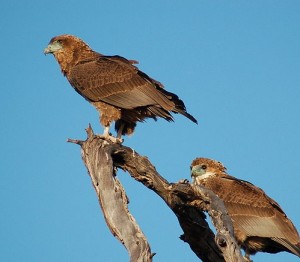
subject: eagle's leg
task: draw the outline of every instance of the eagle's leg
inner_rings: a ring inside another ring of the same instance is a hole
[[[120,126],[117,133],[117,139],[123,140],[122,139],[121,136],[122,138],[122,133],[125,126],[125,125],[124,121]]]
[[[246,250],[245,254],[244,259],[245,257],[245,261],[249,262],[253,262],[254,261],[250,259],[250,252],[249,254]]]
[[[107,137],[107,139],[110,135],[109,131],[110,127],[109,125],[107,126],[105,126],[104,129],[103,137]]]
[[[97,109],[99,113],[100,119],[99,117],[100,123],[103,127],[104,125],[104,132],[102,136],[105,139],[109,140],[114,143],[121,143],[123,142],[121,138],[119,136],[115,137],[111,135],[109,131],[111,123],[121,118],[121,113],[119,109],[115,107],[102,102],[92,102],[92,103]]]

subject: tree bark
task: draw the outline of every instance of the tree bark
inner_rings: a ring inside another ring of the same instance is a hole
[[[233,226],[222,201],[211,191],[201,187],[189,184],[186,180],[175,183],[170,183],[157,173],[156,169],[146,157],[141,156],[132,149],[122,145],[111,142],[95,135],[90,126],[87,130],[88,137],[86,141],[74,140],[68,139],[68,141],[81,145],[82,158],[87,168],[97,195],[99,202],[107,224],[113,235],[115,235],[128,251],[131,262],[139,261],[148,262],[152,261],[153,255],[149,244],[146,237],[129,211],[127,206],[128,202],[124,188],[116,177],[116,170],[119,168],[128,172],[130,176],[158,194],[172,210],[176,215],[184,233],[180,239],[188,243],[195,254],[204,262],[235,261],[233,262],[245,261],[242,255],[233,235]],[[203,211],[208,212],[217,231],[216,237],[206,221],[206,216]]]

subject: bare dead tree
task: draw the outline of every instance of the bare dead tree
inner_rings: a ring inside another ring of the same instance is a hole
[[[189,184],[187,181],[181,181],[177,183],[170,183],[157,173],[156,169],[146,157],[141,156],[130,148],[119,144],[113,143],[94,134],[90,126],[87,130],[88,139],[84,141],[69,139],[68,141],[80,145],[83,160],[90,176],[108,227],[114,236],[118,238],[128,251],[131,262],[152,262],[153,254],[146,237],[131,214],[128,209],[128,202],[125,190],[115,175],[118,168],[128,172],[130,176],[158,194],[175,214],[184,233],[179,238],[189,244],[194,253],[204,262],[235,261],[233,262],[245,261],[242,255],[233,235],[233,226],[222,201],[211,191],[201,187]],[[211,217],[217,232],[216,237],[206,221],[206,216],[204,212],[207,212]]]

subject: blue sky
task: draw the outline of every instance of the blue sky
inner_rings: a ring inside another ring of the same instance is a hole
[[[159,172],[171,183],[189,177],[189,165],[194,158],[202,156],[212,158],[223,162],[231,175],[247,180],[262,188],[279,203],[300,230],[299,190],[300,178],[300,118],[300,29],[300,1],[88,1],[40,1],[6,1],[1,4],[0,13],[1,55],[1,86],[0,173],[1,177],[0,202],[0,261],[46,262],[51,261],[128,261],[127,252],[110,233],[106,226],[93,188],[81,159],[79,146],[66,143],[67,138],[85,139],[85,129],[90,122],[97,133],[102,133],[97,112],[72,89],[61,73],[53,57],[43,55],[43,50],[53,36],[65,33],[77,35],[86,41],[93,49],[108,55],[116,54],[140,61],[139,68],[164,84],[166,89],[177,94],[185,101],[188,111],[198,119],[198,126],[180,115],[175,115],[175,124],[160,120],[139,124],[134,135],[125,139],[124,145],[132,147],[141,154],[148,156]],[[178,239],[182,232],[176,218],[159,197],[149,190],[133,180],[125,173],[119,172],[118,176],[125,187],[130,199],[130,209],[149,240],[153,252],[157,253],[153,261],[199,261],[187,245]],[[257,254],[253,261],[298,261],[297,257],[287,253],[275,254]]]

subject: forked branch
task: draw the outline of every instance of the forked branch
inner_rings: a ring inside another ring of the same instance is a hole
[[[203,261],[212,261],[216,262],[223,261],[244,261],[239,248],[233,236],[232,224],[222,201],[212,192],[200,187],[192,185],[185,181],[177,183],[170,183],[159,174],[149,160],[145,157],[141,156],[128,147],[113,143],[100,137],[95,135],[90,126],[87,130],[88,137],[86,141],[72,140],[67,141],[81,145],[83,160],[88,170],[107,224],[114,236],[116,236],[129,252],[131,262],[139,261],[148,262],[152,261],[153,255],[148,242],[133,216],[129,213],[126,194],[124,188],[116,177],[116,172],[117,168],[127,171],[133,178],[158,194],[172,210],[176,215],[184,233],[180,239],[188,243],[195,254]],[[212,218],[217,231],[216,238],[206,221],[206,217],[203,211],[208,212]]]

